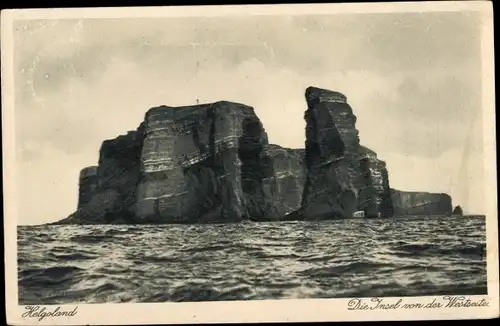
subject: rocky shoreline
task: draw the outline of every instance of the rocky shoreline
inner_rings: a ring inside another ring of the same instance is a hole
[[[269,143],[265,129],[252,107],[226,101],[182,107],[162,106],[150,109],[137,129],[111,140],[105,140],[100,148],[98,165],[84,168],[80,174],[78,208],[72,215],[52,224],[124,224],[219,223],[247,221],[266,221],[336,219],[357,217],[372,218],[388,218],[404,215],[452,215],[452,198],[446,194],[422,192],[406,192],[390,188],[387,164],[378,158],[375,152],[361,145],[354,113],[344,94],[315,87],[308,87],[305,93],[307,108],[304,117],[306,121],[306,140],[304,149],[290,149]]]

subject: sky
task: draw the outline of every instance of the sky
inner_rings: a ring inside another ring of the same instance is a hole
[[[136,128],[149,108],[160,105],[174,106],[225,100],[243,103],[254,107],[268,134],[270,142],[291,148],[303,148],[305,139],[305,89],[311,85],[344,93],[356,116],[361,143],[377,152],[380,159],[387,162],[391,187],[403,190],[445,192],[452,196],[454,205],[460,205],[469,213],[484,213],[482,167],[480,15],[472,12],[428,12],[424,13],[358,14],[291,16],[196,17],[42,20],[18,20],[14,24],[16,161],[19,195],[23,199],[19,209],[19,224],[39,224],[58,220],[72,213],[77,205],[78,175],[81,168],[97,164],[100,143]]]

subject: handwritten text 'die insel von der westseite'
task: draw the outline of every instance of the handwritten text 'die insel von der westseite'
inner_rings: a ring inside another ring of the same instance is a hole
[[[418,309],[441,308],[463,308],[484,307],[488,307],[489,301],[483,298],[474,300],[463,296],[446,296],[439,298],[434,298],[431,300],[419,302],[404,303],[405,300],[400,298],[396,300],[392,299],[375,298],[365,299],[358,299],[360,298],[351,299],[348,303],[348,310],[385,310],[408,309]]]

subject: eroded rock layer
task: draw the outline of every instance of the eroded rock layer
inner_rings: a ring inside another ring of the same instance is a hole
[[[440,193],[416,192],[402,191],[391,189],[391,194],[394,211],[395,216],[422,215],[443,215],[447,216],[452,214],[452,199],[448,194]]]

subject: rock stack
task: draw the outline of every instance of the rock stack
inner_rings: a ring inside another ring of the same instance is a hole
[[[306,91],[306,98],[308,106],[305,116],[306,124],[306,154],[307,176],[302,204],[299,214],[305,218],[319,219],[328,218],[343,218],[352,217],[356,211],[363,211],[366,218],[392,216],[392,209],[388,176],[384,162],[377,159],[376,153],[360,145],[359,133],[355,125],[357,119],[347,101],[346,96],[340,93],[313,87],[309,87]]]

